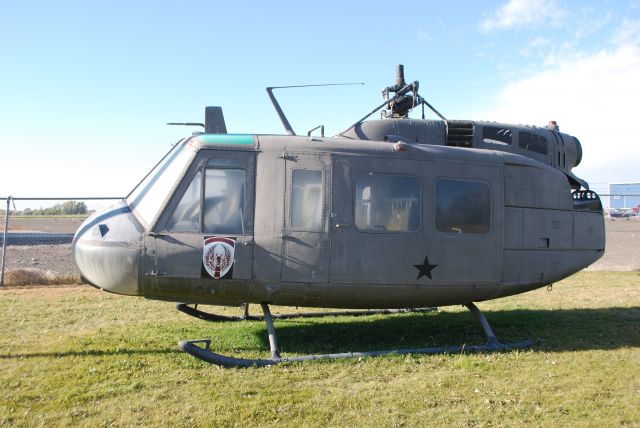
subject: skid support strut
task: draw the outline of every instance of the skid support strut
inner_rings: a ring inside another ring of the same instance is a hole
[[[488,322],[482,313],[472,302],[465,305],[473,314],[480,323],[487,339],[485,345],[465,345],[449,347],[437,347],[410,349],[402,349],[364,352],[352,352],[332,354],[308,355],[282,358],[279,352],[273,319],[268,304],[262,303],[261,305],[267,327],[271,355],[271,359],[249,359],[230,357],[215,353],[210,350],[211,339],[184,341],[179,341],[179,349],[193,356],[210,363],[225,367],[261,367],[284,362],[299,362],[311,360],[347,358],[370,357],[389,355],[418,354],[434,354],[506,350],[530,348],[534,342],[530,340],[512,343],[499,343]],[[204,343],[204,347],[197,345]]]

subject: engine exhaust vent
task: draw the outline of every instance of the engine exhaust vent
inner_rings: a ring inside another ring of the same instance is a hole
[[[473,139],[474,127],[472,121],[458,120],[447,120],[447,146],[466,147],[473,147]]]

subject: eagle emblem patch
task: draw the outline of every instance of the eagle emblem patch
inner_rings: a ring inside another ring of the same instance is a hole
[[[219,279],[225,276],[231,269],[234,262],[235,240],[229,238],[213,237],[205,238],[203,249],[203,266],[207,273],[214,279]]]

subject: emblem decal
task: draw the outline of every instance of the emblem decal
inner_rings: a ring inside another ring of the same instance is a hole
[[[209,275],[215,279],[219,279],[225,276],[231,269],[234,262],[235,240],[229,238],[213,237],[205,238],[203,249],[203,264],[204,268]]]
[[[428,256],[425,256],[425,258],[422,264],[418,265],[414,265],[414,266],[419,272],[417,278],[416,277],[417,280],[424,276],[426,276],[430,279],[432,279],[432,276],[431,271],[437,267],[438,265],[433,264],[429,264]]]

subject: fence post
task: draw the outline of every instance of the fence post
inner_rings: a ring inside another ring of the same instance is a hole
[[[6,200],[6,207],[4,223],[3,239],[2,250],[2,265],[0,269],[0,287],[4,286],[5,261],[7,242],[8,224],[10,203],[12,198],[11,196],[8,196]]]

